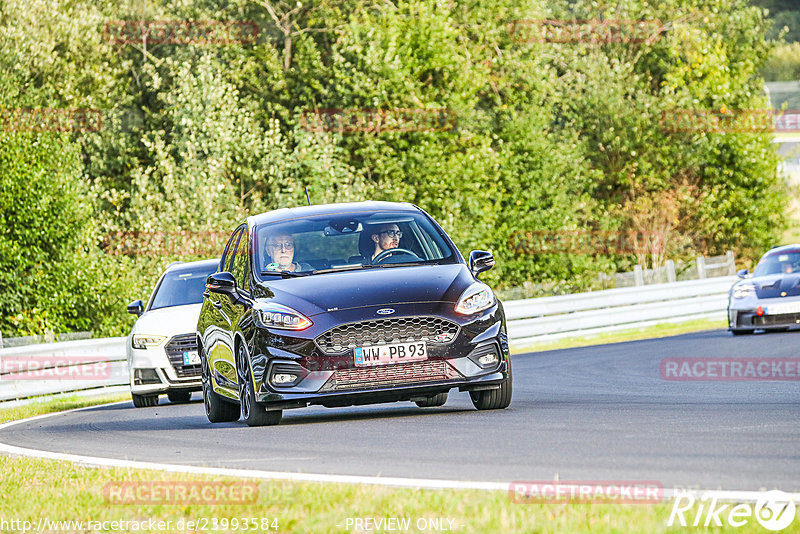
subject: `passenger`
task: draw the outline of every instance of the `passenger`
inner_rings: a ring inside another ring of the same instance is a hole
[[[793,266],[792,263],[788,262],[784,262],[782,265],[782,272],[785,274],[790,274],[794,272]]]
[[[300,262],[294,262],[295,243],[292,234],[279,234],[268,237],[266,248],[267,256],[273,261],[264,268],[268,271],[287,271],[291,272],[304,271],[310,271],[315,269],[311,265]]]
[[[387,250],[399,248],[399,243],[403,234],[400,230],[397,224],[391,223],[393,224],[385,224],[380,226],[372,233],[371,238],[375,245],[375,249],[371,259],[373,260],[379,254]]]

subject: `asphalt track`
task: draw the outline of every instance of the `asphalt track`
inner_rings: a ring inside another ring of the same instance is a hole
[[[136,409],[129,403],[99,407],[28,422],[0,430],[0,443],[54,452],[161,463],[308,473],[498,482],[531,480],[650,480],[671,487],[737,490],[780,489],[784,491],[800,491],[800,381],[684,382],[662,380],[658,365],[663,357],[798,357],[800,332],[734,337],[722,330],[666,338],[513,356],[514,392],[512,405],[504,411],[477,412],[466,394],[453,391],[445,407],[421,409],[409,402],[335,409],[316,407],[286,411],[278,427],[249,428],[242,422],[212,425],[206,419],[199,393],[189,405],[170,405],[163,395],[158,407]]]

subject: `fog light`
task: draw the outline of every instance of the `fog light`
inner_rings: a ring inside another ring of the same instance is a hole
[[[135,368],[134,371],[134,385],[158,384],[162,383],[155,369],[149,369],[145,368],[143,369]]]
[[[492,352],[492,353],[481,356],[478,360],[479,363],[484,366],[489,365],[498,361],[496,353]]]
[[[278,373],[273,375],[272,379],[272,383],[276,385],[281,385],[290,384],[296,381],[297,375],[289,373]]]

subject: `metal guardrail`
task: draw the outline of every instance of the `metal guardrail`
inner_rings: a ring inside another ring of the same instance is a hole
[[[726,316],[728,290],[738,277],[731,276],[607,290],[569,295],[510,301],[504,303],[511,345],[517,347],[534,342],[652,325],[662,323],[707,318],[722,318]],[[125,350],[126,337],[60,342],[0,349],[0,401],[25,398],[33,396],[128,384],[128,374]],[[103,374],[96,375],[99,368]]]
[[[102,387],[129,384],[125,347],[126,337],[48,343],[0,349],[0,401],[22,399],[38,395],[69,392]]]
[[[645,326],[662,323],[726,317],[728,292],[731,286],[738,278],[734,276],[722,277],[599,291],[578,294],[511,301],[504,303],[511,343],[515,346],[579,335],[584,335]]]

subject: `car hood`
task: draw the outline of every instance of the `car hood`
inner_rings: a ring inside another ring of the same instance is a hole
[[[755,286],[756,294],[758,298],[768,298],[792,296],[796,296],[800,295],[800,273],[793,273],[789,274],[780,274],[763,276],[747,280]]]
[[[132,333],[160,335],[168,336],[195,332],[202,304],[190,304],[192,305],[174,306],[150,310],[143,314],[135,323]]]
[[[456,302],[465,289],[475,282],[473,276],[464,264],[381,268],[314,275],[294,278],[263,281],[257,298],[266,302],[276,301],[294,308],[309,316],[334,310],[418,302]]]

